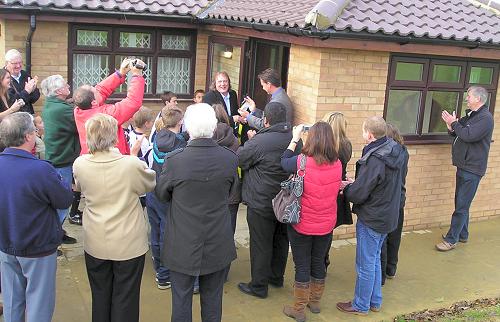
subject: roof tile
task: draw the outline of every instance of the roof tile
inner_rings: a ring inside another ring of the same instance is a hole
[[[500,17],[493,12],[473,4],[467,0],[351,0],[334,24],[329,28],[338,31],[349,31],[356,32],[367,31],[371,33],[381,33],[392,35],[423,37],[488,42],[500,45]],[[230,20],[237,20],[244,19],[250,22],[262,22],[287,26],[306,27],[304,18],[320,0],[306,0],[302,1],[294,0],[284,1],[276,0],[270,5],[271,0],[220,0],[215,2],[200,17],[218,18],[222,16]]]
[[[115,11],[135,13],[150,13],[167,14],[190,15],[194,15],[209,4],[210,0],[0,0],[0,4],[11,5],[48,7],[52,8],[63,9],[100,11]]]

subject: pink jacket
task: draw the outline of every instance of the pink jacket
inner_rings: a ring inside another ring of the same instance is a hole
[[[133,76],[130,81],[127,92],[127,97],[121,101],[114,104],[104,104],[107,99],[115,90],[119,86],[125,82],[125,77],[120,77],[118,73],[114,73],[95,86],[96,90],[95,97],[95,102],[91,109],[83,109],[76,107],[74,111],[75,121],[79,135],[81,150],[80,154],[89,154],[86,139],[85,122],[97,113],[101,113],[110,115],[118,121],[118,140],[116,146],[122,154],[130,154],[129,146],[125,138],[124,132],[121,125],[133,117],[134,114],[139,110],[142,105],[144,92],[145,81],[143,77],[137,76]]]
[[[301,202],[302,207],[300,223],[293,226],[296,231],[305,235],[324,235],[330,233],[333,229],[335,225],[337,217],[337,198],[341,182],[342,168],[341,162],[338,160],[332,164],[317,165],[312,157],[307,157],[306,172],[304,179],[304,190]],[[300,158],[297,158],[297,168],[300,168]]]

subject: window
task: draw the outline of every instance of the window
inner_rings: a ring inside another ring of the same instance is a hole
[[[195,31],[184,31],[165,29],[150,29],[98,26],[74,25],[71,30],[70,65],[70,78],[73,90],[84,84],[94,85],[104,79],[113,71],[119,68],[121,61],[127,57],[135,57],[144,61],[147,65],[144,74],[146,82],[145,97],[155,97],[163,91],[172,91],[182,98],[188,98],[193,96],[196,37]],[[118,88],[113,97],[122,97],[126,95],[127,86],[124,84]]]
[[[467,107],[465,100],[467,88],[474,85],[481,86],[487,89],[489,93],[489,99],[487,104],[493,113],[498,82],[499,64],[497,63],[479,61],[451,59],[393,56],[391,59],[384,114],[386,120],[396,125],[409,143],[427,143],[436,142],[441,143],[449,140],[445,123],[441,120],[441,114],[443,110],[463,116]]]

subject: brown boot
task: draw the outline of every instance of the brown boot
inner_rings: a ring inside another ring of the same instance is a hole
[[[325,279],[316,279],[311,277],[311,292],[309,302],[307,306],[308,306],[311,312],[316,314],[321,312],[320,311],[320,302],[322,295],[324,291],[325,283]]]
[[[286,305],[283,310],[283,313],[287,316],[293,318],[298,322],[305,322],[306,318],[304,310],[309,300],[310,290],[310,282],[297,282],[296,280],[294,287],[294,294],[295,302],[293,306]]]

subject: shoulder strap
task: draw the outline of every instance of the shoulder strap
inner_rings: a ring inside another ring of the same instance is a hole
[[[307,156],[303,155],[305,154],[300,154],[300,170],[305,172],[306,163],[307,159]]]

